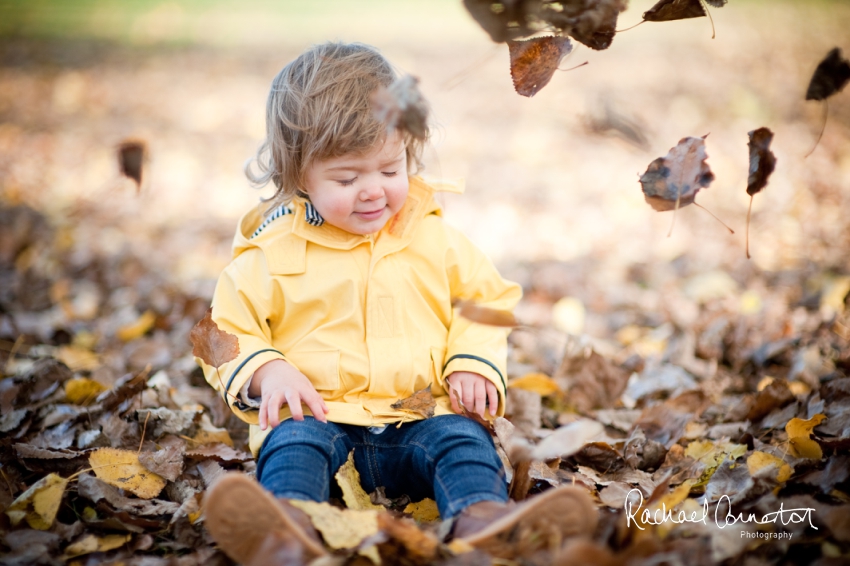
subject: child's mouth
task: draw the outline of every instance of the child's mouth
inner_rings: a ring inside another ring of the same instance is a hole
[[[382,214],[385,208],[382,208],[377,210],[368,212],[354,212],[361,218],[367,220],[373,220],[379,218]]]

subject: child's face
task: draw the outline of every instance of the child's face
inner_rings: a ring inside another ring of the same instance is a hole
[[[307,192],[313,205],[326,222],[350,233],[364,235],[380,231],[391,217],[400,210],[407,196],[409,188],[405,145],[399,131],[393,131],[379,147],[365,154],[351,154],[314,162],[307,172]]]

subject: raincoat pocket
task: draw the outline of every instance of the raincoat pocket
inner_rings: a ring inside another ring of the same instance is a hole
[[[338,390],[340,386],[339,364],[340,350],[321,350],[319,351],[293,351],[287,352],[286,356],[310,381],[317,390]]]

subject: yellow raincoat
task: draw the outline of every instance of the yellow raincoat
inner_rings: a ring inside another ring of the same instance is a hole
[[[213,318],[220,328],[239,337],[239,356],[216,370],[199,361],[210,384],[221,393],[236,415],[250,424],[250,448],[256,456],[268,431],[258,429],[258,411],[244,403],[239,392],[259,367],[273,359],[284,359],[308,377],[329,407],[328,421],[367,426],[418,419],[418,415],[390,408],[391,404],[429,386],[437,402],[436,415],[452,413],[445,380],[453,371],[472,371],[495,383],[501,397],[497,414],[503,415],[506,384],[506,329],[481,325],[462,319],[451,305],[453,299],[469,300],[494,309],[511,310],[522,296],[520,286],[502,279],[488,258],[457,230],[445,224],[433,195],[436,186],[411,176],[409,194],[403,207],[378,234],[355,235],[327,224],[311,225],[307,202],[296,198],[289,206],[290,213],[274,220],[254,234],[263,221],[259,210],[251,210],[241,219],[233,245],[233,259],[219,278],[213,300]],[[283,405],[281,419],[290,418],[289,406]]]

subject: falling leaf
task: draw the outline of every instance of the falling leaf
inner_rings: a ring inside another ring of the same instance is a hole
[[[819,444],[814,440],[810,438],[814,428],[827,418],[825,414],[819,413],[810,419],[806,420],[795,418],[789,420],[785,428],[793,454],[797,457],[803,458],[820,459],[824,456]]]
[[[321,533],[326,545],[333,549],[349,549],[357,547],[362,541],[378,532],[378,512],[374,510],[363,510],[341,509],[332,506],[326,502],[318,502],[299,500],[290,500],[289,502],[292,506],[302,510],[309,516],[316,529]]]
[[[406,506],[403,511],[406,514],[412,515],[412,518],[419,523],[426,522],[435,522],[440,520],[440,514],[436,503],[433,499],[427,498],[415,503],[411,503]]]
[[[124,342],[128,342],[141,337],[153,328],[156,318],[155,312],[147,310],[133,323],[120,327],[116,334],[119,339]]]
[[[436,402],[431,392],[431,385],[426,388],[418,391],[409,397],[398,401],[392,404],[391,408],[398,410],[403,410],[413,412],[427,418],[433,417],[436,405]]]
[[[212,367],[217,368],[226,363],[236,359],[240,352],[238,338],[234,335],[220,329],[212,318],[212,307],[210,307],[203,319],[194,326],[190,333],[190,340],[193,345],[193,354]]]
[[[519,326],[519,324],[511,311],[499,310],[481,306],[471,301],[461,300],[454,300],[452,303],[454,307],[458,308],[460,316],[478,324],[501,327],[514,327]]]
[[[836,47],[830,51],[826,57],[819,63],[812,77],[806,93],[806,100],[824,100],[843,89],[850,79],[850,61],[842,57],[840,48]]]
[[[544,397],[559,392],[560,388],[551,377],[541,373],[530,373],[518,378],[509,381],[508,388],[517,388],[535,392]]]
[[[714,177],[706,161],[708,157],[705,150],[705,137],[685,137],[663,158],[659,158],[650,163],[646,172],[639,178],[646,201],[657,211],[674,210],[693,203],[697,192],[701,189],[709,186]]]
[[[347,508],[357,510],[384,510],[383,506],[373,504],[369,496],[363,489],[361,485],[360,475],[355,466],[354,461],[354,450],[349,452],[347,462],[342,465],[334,476],[342,491],[344,500]]]
[[[89,463],[97,477],[108,484],[127,490],[143,499],[150,499],[155,497],[160,493],[167,483],[164,478],[148,470],[140,463],[138,455],[135,451],[112,448],[101,448],[92,452],[89,457]]]
[[[787,481],[793,473],[793,469],[783,460],[771,454],[761,451],[754,451],[747,459],[747,466],[751,476],[760,475],[765,468],[773,468],[777,469],[776,480],[779,484]]]
[[[147,151],[145,142],[137,140],[126,140],[119,145],[118,150],[118,158],[120,170],[122,174],[135,181],[138,189],[142,185],[143,165]]]
[[[773,132],[767,128],[761,128],[748,132],[749,140],[748,144],[749,150],[749,171],[747,193],[751,196],[747,216],[746,247],[746,254],[749,259],[749,241],[748,236],[753,197],[767,185],[768,179],[776,167],[776,157],[769,148],[773,137]]]
[[[395,81],[388,88],[380,87],[372,96],[373,112],[377,120],[386,124],[388,128],[398,128],[411,134],[416,138],[427,138],[428,126],[427,128],[428,107],[418,87],[419,79],[409,74]]]
[[[707,14],[702,4],[701,0],[659,0],[655,5],[643,14],[643,19],[647,21],[660,22],[702,17],[706,16]]]
[[[33,529],[42,530],[50,529],[54,522],[63,497],[68,480],[53,473],[52,472],[31,486],[14,501],[5,512],[8,516],[13,526],[17,526],[24,518]]]
[[[568,37],[554,36],[548,36],[526,40],[508,42],[511,74],[516,92],[523,96],[532,97],[544,87],[551,79],[563,58],[572,51],[572,45]]]
[[[106,552],[121,547],[132,538],[132,534],[127,534],[123,535],[115,534],[106,535],[101,537],[91,534],[87,534],[77,541],[71,544],[65,549],[64,558],[68,559],[96,552]]]
[[[95,401],[99,394],[107,389],[105,386],[98,382],[88,378],[75,378],[65,382],[65,393],[68,400],[77,405],[88,405]]]

